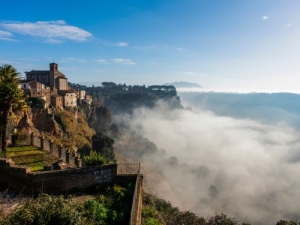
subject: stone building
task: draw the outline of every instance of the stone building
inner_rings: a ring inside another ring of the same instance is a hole
[[[45,97],[46,103],[46,107],[50,106],[58,108],[69,107],[73,107],[77,106],[77,98],[85,99],[85,91],[79,91],[69,89],[67,77],[62,73],[58,69],[58,64],[54,63],[50,63],[49,70],[34,70],[27,72],[25,72],[26,76],[26,80],[20,82],[20,87],[26,92],[27,92],[30,97]]]
[[[57,108],[63,108],[63,97],[55,94],[53,95],[51,95],[51,106]]]
[[[84,90],[80,90],[79,93],[79,98],[80,100],[85,99],[86,93],[86,91]]]
[[[57,92],[63,97],[63,106],[66,107],[76,107],[77,105],[77,93],[73,90],[63,90],[65,91],[61,91]]]
[[[35,80],[43,84],[52,88],[54,87],[58,90],[68,90],[68,80],[64,74],[59,71],[58,70],[58,64],[54,63],[50,63],[50,67],[49,70],[34,70],[27,72],[25,72],[26,76],[26,80]]]
[[[28,81],[30,80],[21,80],[20,83],[20,87],[24,92],[24,94],[34,98],[41,98],[45,100],[45,107],[47,107],[50,105],[51,101],[51,92],[50,87],[48,87],[41,83],[34,80]]]

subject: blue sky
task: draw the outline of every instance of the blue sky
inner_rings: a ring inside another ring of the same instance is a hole
[[[71,82],[82,83],[100,83],[104,81],[112,81],[118,83],[151,85],[179,81],[195,82],[207,88],[216,90],[267,91],[298,91],[300,80],[300,2],[296,0],[159,0],[115,0],[57,1],[16,0],[1,2],[0,27],[0,64],[11,63],[24,77],[24,71],[35,69],[48,69],[49,63],[54,62],[59,63],[59,70],[65,74]]]

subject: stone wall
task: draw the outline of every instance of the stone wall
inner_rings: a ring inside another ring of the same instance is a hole
[[[32,192],[60,193],[75,189],[84,189],[96,185],[105,185],[113,183],[116,179],[117,175],[117,164],[114,164],[99,166],[61,170],[57,170],[36,172],[30,172],[30,169],[28,167],[20,166],[15,166],[13,161],[9,160],[11,159],[0,158],[0,179],[9,183],[13,187],[21,191]]]
[[[64,162],[71,164],[76,165],[76,156],[73,152],[72,154],[69,149],[66,149],[61,146],[58,146],[55,144],[50,140],[43,136],[32,133],[26,137],[26,140],[22,140],[24,141],[20,144],[23,145],[25,142],[27,146],[28,145],[31,145],[47,151],[51,153],[56,155],[58,158],[62,158]],[[14,139],[13,136],[9,138],[14,146],[16,144]]]

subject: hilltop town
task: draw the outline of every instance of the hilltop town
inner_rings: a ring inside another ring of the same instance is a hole
[[[64,108],[73,108],[78,106],[78,104],[86,104],[91,105],[93,100],[97,99],[98,105],[104,105],[106,100],[109,102],[110,98],[119,94],[134,94],[162,98],[168,98],[177,96],[176,88],[171,85],[154,85],[146,87],[145,85],[136,85],[116,84],[112,82],[103,82],[101,87],[87,87],[83,85],[76,84],[69,82],[66,75],[59,71],[57,63],[49,63],[49,70],[32,70],[28,72],[25,72],[26,77],[20,80],[20,87],[29,98],[29,103],[42,108],[47,108],[51,107],[63,109]]]

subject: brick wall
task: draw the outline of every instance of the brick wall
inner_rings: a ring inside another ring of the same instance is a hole
[[[74,189],[84,189],[94,185],[105,185],[113,183],[116,179],[117,175],[117,164],[112,164],[108,165],[79,168],[63,170],[58,170],[35,172],[30,172],[30,169],[28,167],[20,166],[15,166],[13,161],[4,158],[0,158],[0,179],[8,182],[13,187],[23,191],[30,192],[35,192],[58,193],[65,192]]]

